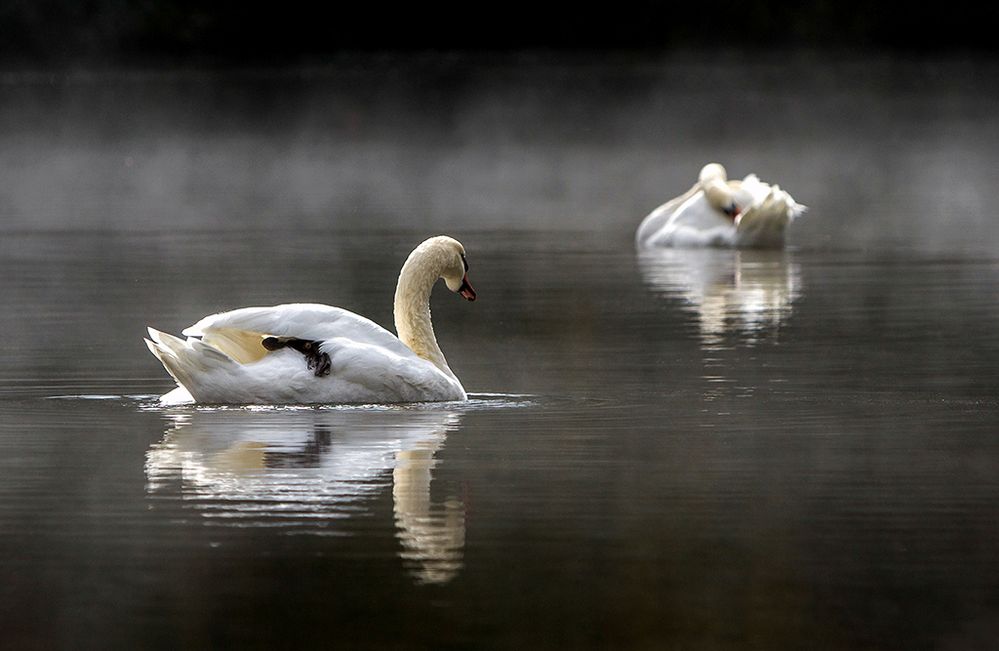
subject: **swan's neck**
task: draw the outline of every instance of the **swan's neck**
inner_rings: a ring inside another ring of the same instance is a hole
[[[729,207],[734,203],[734,197],[731,188],[722,180],[714,178],[702,184],[706,199],[711,206],[717,210],[724,210]]]
[[[449,376],[456,379],[447,362],[436,340],[432,324],[429,303],[431,293],[434,285],[441,273],[441,263],[429,256],[419,255],[419,248],[407,260],[400,273],[394,300],[394,322],[399,339],[419,356],[431,362]]]

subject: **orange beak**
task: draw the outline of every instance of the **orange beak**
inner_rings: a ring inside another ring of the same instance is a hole
[[[463,278],[462,283],[457,292],[464,298],[469,301],[476,301],[476,293],[470,284],[466,273]]]

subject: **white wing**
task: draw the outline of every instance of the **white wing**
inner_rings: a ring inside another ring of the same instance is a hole
[[[212,335],[230,337],[232,333],[252,333],[255,338],[255,346],[259,347],[260,337],[267,335],[283,337],[293,337],[314,341],[342,338],[382,347],[399,355],[413,355],[412,351],[390,332],[368,319],[344,309],[321,304],[297,303],[265,307],[249,307],[215,314],[204,318],[182,331],[185,336],[199,336],[228,353],[225,345],[219,346]]]
[[[646,238],[639,244],[646,247],[684,247],[731,246],[736,231],[731,221],[721,213],[710,205],[704,193],[695,187],[685,195],[665,204],[648,216],[638,233]]]
[[[636,245],[641,246],[655,246],[656,237],[680,206],[699,191],[700,185],[696,184],[685,193],[668,201],[655,209],[643,220],[636,232]]]

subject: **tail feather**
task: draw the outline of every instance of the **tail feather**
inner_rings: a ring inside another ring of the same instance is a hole
[[[164,349],[169,351],[175,355],[186,347],[185,341],[167,333],[162,332],[147,326],[147,331],[151,340]]]
[[[195,338],[184,340],[169,334],[148,327],[149,338],[144,340],[148,348],[178,384],[194,395],[196,384],[194,378],[211,370],[235,363],[232,359],[215,348]]]
[[[159,338],[152,334],[156,332],[150,328],[150,333],[154,340],[152,340],[144,338],[144,341],[152,354],[158,359],[166,370],[180,386],[184,386],[183,374],[178,357],[174,350],[155,340]]]
[[[206,370],[212,366],[220,364],[233,363],[232,359],[217,349],[205,343],[198,339],[191,339],[188,343],[202,365]]]

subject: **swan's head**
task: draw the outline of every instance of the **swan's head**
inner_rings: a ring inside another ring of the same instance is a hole
[[[427,240],[420,248],[428,245],[429,253],[438,261],[440,272],[440,277],[443,278],[449,290],[459,294],[468,301],[475,301],[476,293],[468,279],[468,264],[462,244],[453,238],[445,236],[439,236]]]
[[[717,179],[723,182],[727,181],[727,171],[720,163],[709,163],[702,168],[699,174],[699,183],[704,184],[712,180]]]
[[[740,210],[734,192],[724,180],[719,178],[712,178],[707,181],[702,183],[702,188],[708,202],[713,208],[722,212],[730,218],[734,220],[739,216]]]

